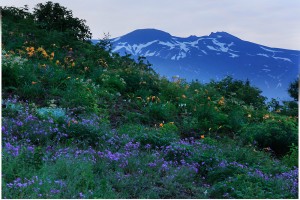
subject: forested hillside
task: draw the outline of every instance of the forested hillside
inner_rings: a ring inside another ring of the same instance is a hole
[[[274,99],[270,102],[266,102],[259,89],[252,86],[250,82],[239,81],[228,77],[218,82],[214,81],[204,84],[177,79],[170,81],[154,72],[145,58],[141,57],[137,62],[128,56],[122,56],[112,52],[109,40],[105,38],[95,45],[90,42],[91,32],[84,20],[74,17],[72,11],[56,3],[49,2],[36,5],[33,12],[29,12],[28,8],[2,7],[2,198],[298,198],[298,80],[292,82],[289,91],[295,101],[279,102]]]

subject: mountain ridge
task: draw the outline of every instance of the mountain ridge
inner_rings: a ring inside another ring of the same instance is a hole
[[[244,80],[249,79],[252,83],[263,91],[263,95],[272,98],[288,99],[289,95],[286,91],[290,82],[297,78],[299,66],[300,55],[300,51],[269,47],[241,39],[229,33],[222,31],[212,32],[208,35],[204,36],[197,36],[193,35],[186,37],[181,37],[173,36],[167,32],[151,28],[152,29],[137,29],[123,36],[111,39],[112,45],[112,51],[121,55],[131,54],[133,58],[146,57],[152,65],[153,69],[163,76],[170,78],[175,75],[179,75],[188,81],[197,80],[201,82],[206,83],[213,79],[219,80],[228,75],[236,79]]]

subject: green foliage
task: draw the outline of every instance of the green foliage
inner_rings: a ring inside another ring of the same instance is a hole
[[[292,98],[294,98],[295,101],[298,101],[299,85],[299,78],[296,79],[298,80],[293,81],[290,85],[288,91],[288,92]]]
[[[244,198],[258,198],[256,199],[265,198],[291,198],[290,194],[285,190],[286,188],[281,186],[281,181],[277,181],[271,182],[256,178],[257,177],[250,177],[244,174],[240,174],[234,178],[229,177],[227,180],[219,182],[214,186],[210,195],[211,198],[233,198],[237,199]]]
[[[40,3],[35,6],[33,15],[36,23],[41,29],[45,29],[48,31],[53,31],[67,32],[72,36],[77,39],[84,40],[91,39],[91,33],[88,26],[84,24],[86,21],[78,18],[74,18],[71,10],[69,10],[58,3],[53,3],[49,1],[44,4]]]
[[[261,91],[258,88],[251,86],[249,80],[245,81],[245,82],[237,80],[233,80],[233,78],[228,76],[219,82],[211,82],[210,85],[216,89],[223,95],[227,98],[233,96],[233,97],[238,99],[244,101],[246,105],[251,105],[257,108],[263,108],[264,106],[264,102],[266,98],[261,95]]]
[[[33,14],[25,8],[2,7],[3,42],[2,55],[2,92],[4,100],[2,102],[2,172],[2,194],[4,198],[253,198],[297,198],[297,170],[293,168],[298,162],[298,121],[298,105],[296,101],[287,101],[282,104],[274,99],[266,105],[260,90],[250,85],[250,81],[241,81],[228,77],[218,82],[213,81],[207,84],[196,82],[188,83],[181,78],[172,82],[159,76],[151,69],[148,61],[142,56],[135,61],[128,55],[124,56],[111,52],[111,45],[107,36],[98,45],[92,45],[87,39],[91,36],[84,20],[74,18],[71,11],[57,3],[48,2],[36,6]],[[296,84],[292,84],[293,93]]]
[[[297,124],[294,120],[287,117],[282,117],[278,116],[270,118],[269,114],[265,114],[265,120],[261,123],[257,123],[251,124],[244,126],[241,132],[241,137],[243,138],[248,142],[252,143],[256,142],[261,148],[265,148],[269,147],[275,152],[280,154],[284,154],[288,152],[289,146],[293,143],[297,143],[298,139],[298,129]]]
[[[295,166],[298,167],[299,160],[298,151],[298,146],[293,143],[292,144],[290,147],[290,149],[288,153],[288,154],[283,157],[283,162],[287,164],[288,166],[293,167]]]
[[[119,133],[122,134],[126,134],[128,135],[136,141],[140,142],[143,145],[151,144],[153,146],[151,147],[167,145],[171,143],[172,141],[176,141],[179,137],[176,126],[173,124],[163,126],[165,127],[157,128],[151,128],[139,125],[131,125],[127,124],[129,125],[124,125],[119,129]]]

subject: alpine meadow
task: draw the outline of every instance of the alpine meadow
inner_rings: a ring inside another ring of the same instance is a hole
[[[274,99],[267,101],[258,88],[251,85],[250,81],[237,80],[229,76],[221,80],[204,83],[182,79],[169,80],[155,72],[145,57],[132,58],[130,54],[122,55],[113,51],[110,38],[106,36],[97,43],[92,42],[92,34],[85,20],[73,16],[72,10],[51,1],[37,4],[31,12],[28,7],[1,7],[2,33],[2,168],[2,199],[91,199],[98,198],[113,199],[117,198],[152,199],[218,199],[229,198],[266,199],[298,199],[298,80],[291,80],[288,91],[292,100],[280,102]]]

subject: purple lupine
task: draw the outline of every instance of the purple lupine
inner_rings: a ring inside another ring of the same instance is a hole
[[[50,193],[55,194],[61,193],[60,192],[60,190],[56,189],[52,189],[51,188]]]
[[[143,147],[148,150],[151,149],[151,144],[147,144]]]
[[[158,165],[154,162],[151,162],[147,164],[149,165],[147,166],[152,167],[156,167]]]
[[[27,149],[29,151],[32,153],[34,153],[34,147],[32,146],[28,146]]]
[[[130,141],[130,142],[125,145],[124,148],[126,151],[135,150],[136,150],[140,147],[140,143],[138,142],[134,143]]]
[[[18,156],[19,154],[20,147],[18,146],[15,147],[8,142],[5,143],[5,148],[8,152],[14,156]]]
[[[79,194],[79,198],[83,199],[84,197],[85,199],[85,195],[84,194],[80,192]]]

